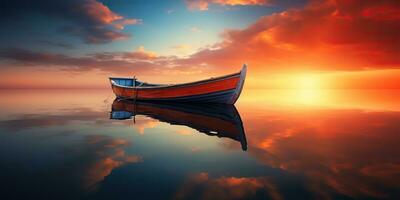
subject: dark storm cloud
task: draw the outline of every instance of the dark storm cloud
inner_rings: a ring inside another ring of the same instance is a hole
[[[42,23],[47,23],[46,19],[57,20],[64,24],[61,31],[66,32],[81,37],[87,43],[106,43],[115,40],[125,39],[129,37],[129,35],[120,31],[127,25],[140,23],[140,20],[126,18],[113,12],[105,5],[95,0],[73,0],[65,1],[43,0],[32,1],[24,0],[7,0],[0,3],[0,22],[13,28],[13,24],[18,22],[23,23],[34,23],[32,20],[32,16],[39,16],[43,17]],[[3,30],[12,32],[17,30]],[[20,31],[28,31],[26,30],[18,30]]]

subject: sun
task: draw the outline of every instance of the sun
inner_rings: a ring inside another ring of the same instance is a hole
[[[299,75],[299,76],[295,82],[297,82],[296,88],[297,86],[298,88],[299,89],[320,89],[320,81],[319,77],[316,76],[318,75],[310,74],[302,74],[304,75]]]
[[[297,100],[302,104],[316,104],[320,103],[321,99],[321,83],[320,79],[321,78],[316,75],[312,74],[303,74],[298,76],[296,82],[295,80],[296,86]]]

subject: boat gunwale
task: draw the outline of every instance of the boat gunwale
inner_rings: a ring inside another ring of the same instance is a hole
[[[241,71],[234,73],[217,77],[213,78],[205,79],[197,81],[185,83],[175,84],[165,84],[157,86],[125,86],[117,84],[111,80],[114,79],[126,79],[124,78],[119,78],[109,77],[110,80],[112,85],[118,87],[129,89],[142,90],[142,89],[146,90],[157,89],[167,89],[175,87],[182,87],[200,84],[204,83],[208,83],[226,79],[231,78],[235,76],[240,76],[242,72],[242,69]],[[128,79],[132,79],[130,78],[125,78]],[[142,81],[137,81],[140,82]]]

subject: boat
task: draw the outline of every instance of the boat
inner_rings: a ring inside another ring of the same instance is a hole
[[[242,121],[239,114],[234,105],[218,104],[194,104],[171,102],[134,101],[130,100],[115,99],[110,113],[110,119],[121,120],[133,119],[135,123],[135,116],[140,115],[148,117],[174,125],[181,125],[189,127],[207,135],[222,138],[229,138],[239,142],[243,151],[247,151],[247,143]]]
[[[239,72],[227,75],[194,82],[179,84],[152,84],[136,80],[136,78],[123,78],[109,77],[112,89],[117,98],[122,99],[126,99],[146,101],[146,100],[159,101],[169,101],[192,102],[203,102],[227,104],[235,104],[239,97],[243,88],[246,75],[247,67],[245,63]]]

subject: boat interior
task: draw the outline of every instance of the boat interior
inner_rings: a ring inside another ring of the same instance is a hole
[[[110,78],[110,81],[114,82],[117,85],[128,87],[150,87],[159,86],[163,86],[163,84],[152,84],[144,82],[139,81],[133,78]]]

